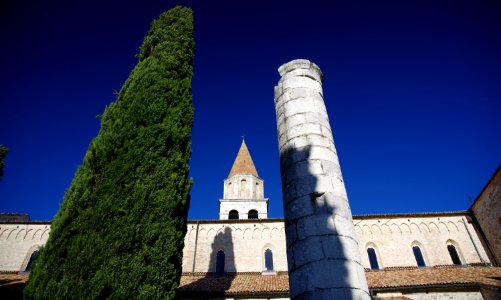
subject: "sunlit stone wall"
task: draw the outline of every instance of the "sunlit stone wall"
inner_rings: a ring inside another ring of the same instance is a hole
[[[491,179],[471,208],[472,211],[481,228],[486,239],[486,243],[490,248],[498,266],[501,266],[501,167],[499,167],[495,175]]]
[[[374,248],[380,268],[410,266],[418,266],[412,250],[412,246],[418,246],[422,252],[426,266],[447,265],[453,264],[452,260],[447,248],[449,244],[454,245],[463,264],[482,263],[491,263],[472,223],[468,221],[469,217],[465,214],[459,213],[455,215],[440,215],[415,217],[411,215],[368,217],[354,217],[355,228],[359,243],[362,263],[365,268],[370,268],[367,248]]]
[[[216,256],[219,249],[225,252],[225,272],[263,272],[265,268],[264,253],[268,248],[273,252],[273,271],[287,271],[287,262],[285,250],[285,239],[284,224],[282,220],[267,220],[247,221],[243,220],[233,221],[190,221],[185,239],[185,247],[183,251],[183,272],[216,272]]]
[[[0,223],[0,271],[25,271],[32,253],[45,244],[48,238],[50,230],[50,222],[30,222],[28,223]]]
[[[353,217],[363,267],[370,268],[367,252],[367,247],[374,247],[377,253],[380,268],[410,266],[416,266],[416,261],[412,251],[412,245],[420,244],[426,264],[430,266],[453,264],[447,249],[447,243],[455,243],[463,264],[468,264],[484,262],[491,263],[476,231],[466,214],[458,214],[454,215],[438,214],[431,216],[396,216],[386,215],[367,217]],[[234,265],[231,271],[245,272],[252,271],[260,272],[264,270],[263,253],[269,247],[273,252],[274,267],[278,271],[287,271],[287,262],[285,241],[284,224],[282,220],[269,219],[253,221],[200,221],[198,228],[198,237],[196,236],[197,221],[189,221],[183,254],[183,272],[191,272],[193,265],[193,255],[195,251],[195,239],[198,238],[195,271],[204,272],[214,270],[215,265],[210,266],[213,247],[224,249],[231,249]],[[29,224],[23,223],[0,224],[0,271],[24,271],[32,253],[46,243],[50,230],[50,223],[33,222]],[[225,232],[225,228],[231,229]]]

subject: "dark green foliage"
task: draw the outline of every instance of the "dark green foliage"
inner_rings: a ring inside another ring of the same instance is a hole
[[[66,193],[64,201],[53,221],[50,236],[46,246],[41,249],[25,290],[25,299],[99,299],[103,298],[122,299],[136,298],[145,299],[174,299],[181,273],[183,239],[185,232],[191,182],[188,178],[188,162],[191,154],[190,137],[193,119],[193,110],[190,92],[191,88],[194,45],[192,11],[186,8],[176,7],[165,13],[153,22],[138,55],[139,61],[122,88],[116,101],[106,108],[101,118],[101,128],[98,135],[91,143],[83,161]]]
[[[0,181],[2,181],[3,173],[3,167],[5,167],[5,165],[3,161],[7,155],[8,152],[9,154],[9,149],[7,149],[4,145],[0,145]]]
[[[0,181],[1,181],[4,174],[3,172],[4,166],[4,159],[8,153],[8,148],[0,144]]]

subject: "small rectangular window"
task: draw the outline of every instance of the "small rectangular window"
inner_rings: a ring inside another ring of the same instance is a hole
[[[225,271],[225,255],[224,251],[220,250],[217,252],[216,259],[216,273],[224,273]]]
[[[268,248],[265,252],[265,267],[267,271],[273,271],[273,255],[271,250],[269,249]]]
[[[424,267],[426,266],[421,250],[418,246],[413,246],[413,248],[412,248],[417,264],[418,267]]]
[[[379,267],[375,250],[372,248],[368,248],[367,251],[370,263],[370,266],[372,270],[378,270],[379,268]]]
[[[462,263],[457,252],[456,248],[452,245],[448,245],[447,247],[452,260],[453,264],[457,265],[461,265]]]

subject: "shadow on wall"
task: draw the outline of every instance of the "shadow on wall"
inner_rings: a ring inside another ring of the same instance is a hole
[[[180,288],[180,294],[184,297],[195,297],[200,298],[219,297],[223,297],[230,288],[236,273],[235,260],[233,246],[232,232],[231,228],[226,226],[222,232],[221,231],[217,233],[212,243],[210,256],[209,267],[205,276],[195,281],[185,285]]]
[[[317,299],[348,298],[357,297],[349,287],[360,287],[360,276],[365,276],[362,266],[351,268],[359,260],[358,245],[356,240],[351,213],[345,194],[339,166],[336,162],[328,160],[318,159],[317,154],[313,157],[311,145],[298,149],[290,148],[281,152],[280,159],[285,222],[288,266],[291,299],[306,298],[312,297]]]
[[[216,274],[224,274],[227,272],[236,272],[233,245],[232,232],[231,228],[226,226],[223,232],[218,232],[215,237],[211,247],[210,259],[208,272],[212,272]]]

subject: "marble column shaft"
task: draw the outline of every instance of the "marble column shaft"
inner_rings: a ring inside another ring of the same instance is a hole
[[[324,101],[322,86],[322,74],[318,66],[308,60],[298,59],[282,65],[278,71],[282,77],[275,88],[275,104],[277,120],[286,233],[287,253],[291,299],[370,299],[364,269],[361,263],[359,250],[351,213]]]

